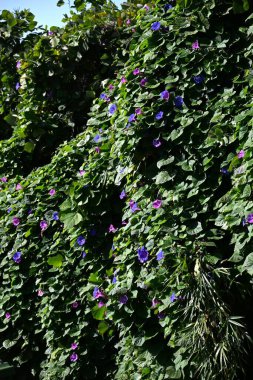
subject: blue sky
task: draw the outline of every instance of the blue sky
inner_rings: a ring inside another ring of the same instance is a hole
[[[69,12],[68,0],[66,2],[65,6],[59,7],[56,6],[57,0],[0,0],[0,10],[7,9],[11,11],[15,9],[20,9],[29,8],[36,17],[36,21],[41,25],[45,26],[45,25],[49,26],[56,25],[60,26],[61,24],[62,15]],[[122,0],[114,0],[115,4],[120,4]],[[70,3],[73,3],[73,0],[70,0]]]

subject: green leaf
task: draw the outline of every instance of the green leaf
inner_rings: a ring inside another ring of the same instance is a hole
[[[74,212],[70,212],[72,213],[61,213],[60,216],[61,219],[64,224],[64,228],[67,230],[72,228],[78,224],[83,220],[83,218],[81,214]]]
[[[242,271],[247,271],[252,277],[253,273],[253,253],[250,253],[246,258],[242,266]]]
[[[105,313],[106,309],[106,306],[99,307],[96,305],[97,306],[93,307],[92,311],[92,315],[94,319],[99,320],[104,320]]]
[[[24,151],[29,152],[27,153],[32,153],[35,147],[35,144],[31,142],[26,142],[28,143],[25,143],[24,147]]]
[[[62,265],[63,260],[63,256],[60,254],[58,254],[58,255],[50,257],[47,262],[50,265],[56,268],[61,267]]]
[[[162,184],[167,182],[171,180],[172,178],[169,174],[169,173],[165,171],[161,171],[156,177],[156,184]]]
[[[109,325],[104,321],[103,321],[99,323],[98,328],[99,333],[102,335],[109,329]]]

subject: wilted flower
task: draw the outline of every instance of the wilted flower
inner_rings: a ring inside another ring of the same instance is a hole
[[[95,286],[93,293],[93,297],[96,299],[101,298],[105,298],[105,296],[103,292],[98,289],[100,288],[96,287]]]
[[[153,143],[153,146],[157,148],[161,146],[161,141],[158,139],[154,139],[152,145]]]
[[[133,70],[133,75],[139,75],[140,74],[140,70],[141,69],[137,68]]]
[[[54,212],[53,215],[53,220],[57,221],[58,219],[59,221],[59,216],[58,212]]]
[[[111,84],[108,86],[109,90],[113,90],[114,88],[115,87]]]
[[[155,119],[158,120],[159,120],[163,118],[163,113],[164,115],[163,111],[160,111],[156,114]]]
[[[130,122],[136,121],[135,116],[135,114],[131,114],[128,119],[129,123]]]
[[[164,257],[164,253],[161,249],[157,254],[156,256],[157,260],[158,261],[162,260]]]
[[[51,196],[55,195],[56,191],[55,189],[50,189],[49,194]]]
[[[96,153],[100,153],[100,148],[99,147],[95,147],[95,151]]]
[[[78,360],[78,356],[74,351],[74,353],[70,355],[70,361],[72,362],[76,362]]]
[[[44,220],[40,222],[40,227],[42,231],[46,230],[48,226],[48,223]]]
[[[161,99],[166,100],[168,100],[170,95],[168,91],[166,90],[165,90],[161,92],[160,95]]]
[[[104,306],[106,304],[102,301],[99,301],[98,304],[99,309],[100,308]]]
[[[192,45],[192,49],[195,50],[199,49],[200,47],[197,39]]]
[[[174,100],[174,103],[177,108],[181,108],[184,102],[182,97],[180,96],[176,96]]]
[[[71,345],[71,349],[74,350],[78,347],[78,343],[72,343]]]
[[[15,216],[12,220],[12,222],[14,226],[18,226],[20,223],[20,219],[16,217]]]
[[[16,190],[22,190],[22,187],[20,183],[19,182],[16,186]]]
[[[142,7],[147,11],[149,11],[150,7],[146,4]]]
[[[138,252],[138,258],[141,263],[145,263],[148,259],[149,254],[145,247],[141,247],[143,248],[139,248],[137,252]]]
[[[126,197],[126,193],[123,189],[122,191],[119,197],[121,198],[119,199],[124,199]]]
[[[128,299],[127,295],[121,295],[119,299],[119,302],[122,304],[126,304],[128,300]]]
[[[196,75],[198,76],[193,76],[193,81],[197,84],[201,84],[204,80],[204,76],[202,75]]]
[[[45,295],[44,294],[43,290],[39,289],[37,292],[37,295],[41,297],[41,296]]]
[[[138,207],[137,202],[135,202],[132,200],[130,200],[129,204],[132,212],[134,212],[140,210]]]
[[[21,86],[19,82],[18,82],[17,82],[15,87],[17,91]]]
[[[109,114],[113,115],[116,111],[117,109],[117,108],[116,104],[111,104],[109,107]]]
[[[162,201],[158,199],[156,200],[152,203],[153,207],[157,209],[161,207],[162,203]]]
[[[159,30],[161,26],[160,22],[156,21],[158,22],[154,22],[151,26],[151,30],[154,31],[158,31]]]
[[[16,263],[20,263],[21,261],[21,252],[17,252],[13,255],[13,259]]]
[[[148,82],[147,78],[142,78],[140,82],[140,85],[143,86]]]
[[[243,158],[245,155],[245,151],[244,150],[240,150],[238,154],[237,155],[238,158]]]
[[[77,243],[79,246],[83,246],[85,244],[86,240],[81,234],[77,239]]]
[[[79,304],[76,300],[75,302],[73,302],[71,306],[72,306],[73,310],[74,309],[78,308]]]
[[[160,301],[154,298],[152,300],[152,308],[158,307],[156,306],[161,303],[160,302]]]
[[[117,231],[117,229],[112,225],[114,224],[110,224],[109,228],[109,232],[113,232],[113,233]]]

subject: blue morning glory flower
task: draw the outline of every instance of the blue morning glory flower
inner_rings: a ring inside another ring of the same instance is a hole
[[[115,284],[117,281],[117,277],[114,275],[112,279],[112,283]]]
[[[85,258],[86,256],[86,252],[84,250],[82,253],[82,258]]]
[[[20,263],[21,259],[21,252],[17,252],[13,255],[13,259],[16,263]]]
[[[184,103],[183,98],[180,96],[176,96],[174,100],[174,103],[177,108],[181,108]]]
[[[126,295],[121,295],[119,299],[119,302],[122,304],[126,304],[128,300],[128,296]]]
[[[161,26],[160,22],[156,21],[158,22],[154,22],[151,27],[151,30],[154,31],[158,31],[159,30]]]
[[[85,244],[86,240],[81,234],[77,239],[77,242],[79,246],[83,246]]]
[[[157,260],[158,261],[162,260],[164,257],[164,253],[161,249],[157,254],[156,256]]]
[[[59,221],[59,216],[58,212],[54,212],[53,215],[53,220],[57,221],[58,219]]]
[[[196,75],[198,76],[193,76],[193,81],[197,84],[201,84],[204,80],[204,76],[202,75]]]
[[[161,111],[157,113],[155,117],[156,120],[159,120],[163,118],[163,113],[164,115],[163,111]]]
[[[104,93],[103,92],[100,96],[101,99],[106,100],[107,100],[107,95]]]
[[[170,4],[166,4],[164,7],[165,12],[166,12],[174,7]]]
[[[99,141],[101,136],[98,134],[94,137],[93,141],[96,142],[98,142]]]
[[[170,296],[170,301],[173,302],[178,298],[176,297],[175,293],[171,293],[173,294]]]
[[[124,199],[126,196],[126,194],[124,190],[123,190],[120,195],[120,199]]]
[[[145,263],[148,259],[149,254],[145,247],[142,247],[137,250],[138,254],[138,258],[141,263]]]
[[[112,115],[116,112],[117,108],[116,104],[111,104],[109,107],[109,113]]]
[[[136,120],[135,118],[135,114],[131,114],[128,119],[128,120],[130,123]]]

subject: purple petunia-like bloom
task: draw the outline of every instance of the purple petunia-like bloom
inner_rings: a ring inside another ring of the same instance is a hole
[[[126,193],[123,189],[122,191],[119,197],[121,198],[119,199],[124,199],[126,197]]]
[[[156,114],[155,119],[158,120],[162,119],[164,114],[163,111],[160,111]]]
[[[116,104],[111,104],[109,107],[109,109],[108,111],[110,112],[108,113],[112,115],[116,112],[117,108]]]
[[[54,221],[55,219],[55,221],[59,220],[59,216],[58,212],[54,212],[52,217]]]
[[[130,123],[134,121],[136,121],[135,116],[135,114],[131,114],[128,119],[128,120]]]
[[[7,178],[8,177],[3,177],[2,176],[1,181],[5,183],[8,181]]]
[[[98,142],[100,140],[101,136],[98,134],[94,137],[93,141],[96,142]]]
[[[244,150],[240,150],[237,155],[238,158],[243,158],[245,155],[245,151]]]
[[[21,61],[17,61],[16,66],[17,69],[20,69],[21,67]]]
[[[8,312],[5,313],[5,318],[8,319],[12,318],[11,317],[11,314]]]
[[[160,95],[161,99],[166,100],[168,100],[170,95],[168,91],[166,90],[165,90],[161,92]]]
[[[141,69],[137,68],[133,70],[133,75],[139,75],[140,74],[140,70]]]
[[[164,253],[161,249],[156,255],[157,261],[159,261],[163,259],[164,257]]]
[[[156,200],[152,203],[153,207],[157,209],[161,207],[162,205],[162,201],[158,199]]]
[[[129,204],[132,212],[134,212],[140,210],[138,207],[138,206],[137,202],[135,202],[132,200],[130,200]]]
[[[113,225],[112,223],[109,227],[109,232],[115,233],[117,230]]]
[[[74,309],[78,308],[79,304],[77,301],[74,301],[71,306],[72,306],[73,310]]]
[[[70,361],[72,362],[76,362],[78,360],[78,356],[74,351],[70,356]]]
[[[158,31],[159,30],[161,26],[160,22],[156,21],[158,22],[154,22],[151,26],[151,30],[154,31]]]
[[[124,84],[127,82],[127,79],[124,77],[122,77],[120,81],[123,85]]]
[[[141,87],[142,86],[146,86],[144,85],[148,82],[147,78],[142,78],[140,82]]]
[[[183,98],[180,96],[176,96],[174,100],[174,103],[177,108],[182,108],[182,106],[184,103]]]
[[[253,214],[249,214],[247,217],[247,221],[250,225],[251,224],[253,223]]]
[[[13,258],[14,262],[19,263],[21,262],[21,252],[16,252],[13,256]]]
[[[128,296],[126,295],[121,295],[119,299],[119,302],[122,304],[126,304],[128,300]]]
[[[100,148],[99,147],[95,147],[95,151],[96,153],[100,153]]]
[[[100,99],[107,101],[108,100],[108,96],[104,93],[103,92],[100,96]]]
[[[153,146],[157,148],[161,146],[161,141],[158,139],[154,139],[152,145],[153,143]]]
[[[173,294],[170,296],[170,301],[173,302],[178,298],[176,297],[175,293],[171,293]]]
[[[22,190],[22,187],[20,183],[19,182],[16,186],[16,190]]]
[[[20,219],[16,217],[15,216],[12,220],[12,222],[14,226],[18,226],[20,223]]]
[[[42,231],[46,230],[48,226],[48,223],[44,220],[40,222],[40,227]]]
[[[201,84],[204,80],[205,79],[203,75],[196,75],[198,76],[193,76],[193,81],[197,84]]]
[[[135,114],[138,115],[142,114],[142,109],[140,108],[138,108],[135,110]]]
[[[105,304],[103,301],[99,301],[98,304],[99,309],[100,308],[106,305]]]
[[[56,190],[54,189],[50,189],[49,194],[51,196],[52,196],[56,194]]]
[[[79,246],[83,246],[85,244],[86,240],[81,234],[77,239],[77,243]]]
[[[145,263],[148,259],[149,254],[145,247],[140,247],[142,248],[139,248],[137,252],[138,252],[138,258],[141,263]]]
[[[199,49],[200,47],[197,39],[192,45],[192,49],[195,50]]]
[[[105,296],[103,292],[98,289],[100,288],[96,287],[95,286],[93,293],[93,297],[96,299],[100,298],[104,298]]]
[[[71,345],[71,349],[74,350],[78,347],[78,343],[72,343]]]

